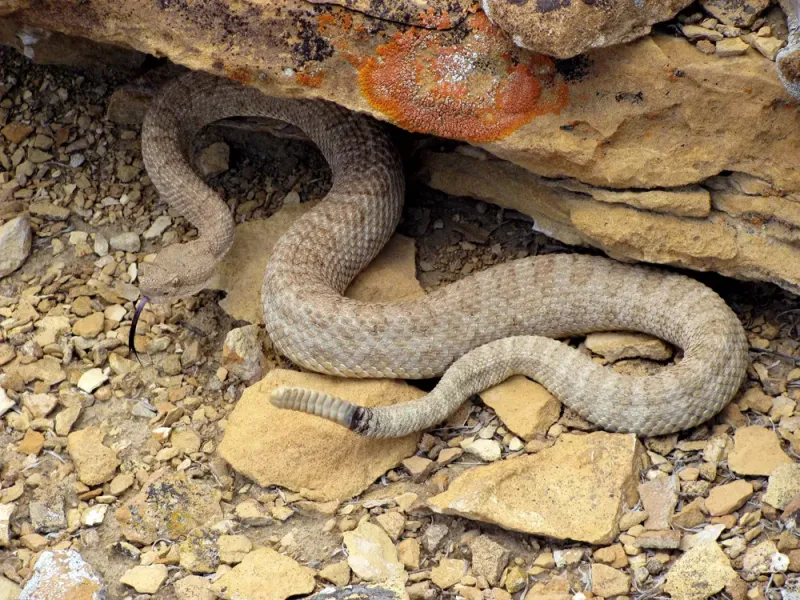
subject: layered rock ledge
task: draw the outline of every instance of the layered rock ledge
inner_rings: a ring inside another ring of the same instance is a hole
[[[489,153],[481,158],[429,156],[423,160],[430,184],[451,193],[481,197],[534,216],[537,228],[565,241],[598,247],[617,258],[712,270],[735,277],[770,281],[796,292],[800,283],[800,175],[795,158],[800,152],[800,108],[777,74],[791,87],[797,51],[797,18],[791,1],[780,2],[789,17],[789,30],[780,9],[763,2],[742,16],[720,12],[709,2],[702,4],[718,25],[687,19],[675,26],[622,45],[683,8],[686,2],[646,3],[623,19],[625,2],[614,2],[577,29],[569,2],[537,17],[533,4],[508,9],[509,20],[532,35],[534,18],[558,21],[565,46],[547,46],[545,36],[532,41],[506,24],[496,3],[486,2],[486,13],[465,2],[429,2],[425,11],[408,2],[382,3],[361,0],[323,4],[294,0],[284,0],[246,4],[89,0],[81,2],[13,2],[0,23],[0,38],[22,47],[27,56],[54,58],[47,44],[62,33],[169,58],[179,64],[233,78],[276,95],[325,98],[415,132],[460,140]],[[736,31],[764,22],[767,28],[733,37]],[[518,46],[535,47],[566,59],[555,59]],[[723,46],[724,39],[739,40],[738,44]],[[513,15],[527,9],[528,20]]]

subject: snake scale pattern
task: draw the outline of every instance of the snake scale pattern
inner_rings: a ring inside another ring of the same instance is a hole
[[[191,168],[189,155],[193,135],[210,122],[234,116],[271,117],[295,124],[318,146],[331,167],[334,182],[325,200],[293,225],[277,244],[266,270],[262,291],[265,326],[276,348],[301,368],[344,377],[442,378],[433,391],[417,401],[375,409],[358,407],[314,390],[278,388],[271,399],[277,406],[321,415],[368,437],[396,437],[437,425],[472,395],[519,373],[542,383],[566,405],[606,430],[657,436],[689,428],[717,414],[735,395],[746,375],[748,344],[742,325],[724,301],[709,288],[688,277],[597,257],[567,254],[524,258],[492,267],[409,302],[365,303],[342,295],[350,282],[376,255],[392,235],[400,217],[405,192],[401,161],[379,123],[326,101],[271,98],[255,89],[203,73],[189,73],[169,85],[154,103],[145,120],[142,144],[147,171],[163,199],[198,229],[198,239],[162,249],[152,264],[144,265],[140,290],[153,301],[165,301],[202,290],[233,241],[233,220],[228,208]],[[639,377],[618,374],[556,339],[606,330],[633,330],[655,335],[683,349],[683,360],[651,376]]]

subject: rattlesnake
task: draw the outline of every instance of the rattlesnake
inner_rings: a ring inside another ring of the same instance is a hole
[[[296,364],[310,370],[346,377],[432,378],[444,374],[434,391],[419,400],[391,407],[361,408],[319,392],[294,388],[277,389],[271,400],[278,406],[322,415],[369,437],[401,436],[437,424],[469,397],[516,374],[524,374],[544,385],[566,405],[607,430],[659,435],[691,427],[715,415],[731,400],[745,377],[749,346],[741,323],[723,300],[707,287],[688,277],[592,256],[565,254],[525,258],[495,266],[413,300],[393,303],[367,303],[342,296],[352,278],[372,260],[392,234],[400,218],[405,190],[400,158],[378,122],[325,101],[272,98],[250,87],[202,73],[189,73],[168,86],[146,114],[141,145],[148,174],[164,200],[199,229],[197,240],[163,249],[143,270],[140,290],[153,301],[193,294],[204,286],[233,240],[233,221],[228,208],[192,170],[187,159],[192,138],[207,123],[233,116],[273,117],[297,125],[319,147],[333,171],[333,185],[325,200],[295,223],[276,245],[266,270],[262,291],[265,326],[275,347]],[[556,339],[599,330],[636,330],[655,335],[684,349],[683,360],[651,376],[637,377],[616,373]]]

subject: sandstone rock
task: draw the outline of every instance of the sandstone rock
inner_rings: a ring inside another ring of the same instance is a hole
[[[327,566],[319,571],[319,576],[325,580],[330,582],[338,586],[344,586],[349,584],[351,572],[347,561],[341,561]]]
[[[307,202],[302,204],[285,206],[266,221],[249,221],[237,226],[232,247],[218,266],[216,275],[208,285],[209,289],[224,289],[229,294],[219,304],[230,316],[257,324],[263,323],[260,286],[253,286],[252,281],[261,281],[266,265],[275,243],[297,219],[310,210],[317,203]],[[358,274],[346,291],[347,297],[372,302],[409,299],[425,294],[416,279],[415,248],[414,241],[398,234],[394,236],[368,267]]]
[[[633,546],[644,549],[676,549],[680,547],[681,540],[682,536],[680,531],[670,530],[662,530],[658,531],[643,531],[634,539]]]
[[[15,373],[19,375],[26,384],[36,380],[41,381],[49,387],[62,381],[66,378],[66,374],[62,368],[60,362],[57,358],[50,356],[45,356],[41,359],[25,365],[15,361],[5,366],[6,373]]]
[[[60,550],[56,551],[45,551],[37,560],[31,577],[20,594],[20,600],[35,600],[53,598],[81,598],[81,600],[104,600],[106,596],[105,587],[90,565],[75,550]]]
[[[198,528],[191,531],[179,545],[178,550],[180,555],[179,560],[180,566],[187,571],[194,573],[214,573],[219,565],[220,558],[217,543],[219,537],[217,533]]]
[[[43,434],[30,429],[26,431],[25,435],[18,445],[17,450],[19,453],[29,455],[38,455],[41,451],[45,440]]]
[[[126,571],[120,579],[120,583],[124,584],[133,588],[136,592],[146,594],[154,594],[158,591],[168,575],[168,571],[166,565],[160,564],[137,566]]]
[[[55,431],[58,436],[68,436],[79,417],[81,412],[81,405],[75,405],[61,409],[55,417]]]
[[[374,584],[368,585],[359,584],[333,589],[327,588],[307,598],[310,600],[410,600],[408,595],[402,585],[396,585]],[[414,599],[413,593],[410,598]],[[407,589],[411,590],[411,586]],[[423,582],[429,584],[429,582]]]
[[[626,0],[619,0],[602,4],[578,2],[528,4],[486,0],[482,5],[491,21],[507,32],[517,45],[550,56],[561,58],[571,58],[588,50],[628,42],[649,33],[653,24],[667,20],[689,4],[690,0],[648,1],[639,3]],[[580,28],[574,25],[580,23]]]
[[[8,547],[11,541],[10,534],[10,520],[16,508],[16,505],[12,503],[0,503],[0,547]]]
[[[687,219],[639,209],[623,204],[610,204],[562,189],[557,191],[554,182],[547,181],[505,161],[453,154],[423,153],[422,179],[433,187],[454,195],[471,196],[531,215],[535,220],[537,229],[570,244],[591,245],[600,248],[613,257],[716,271],[733,277],[768,280],[795,292],[800,289],[800,254],[788,230],[777,228],[762,229],[757,235],[746,217],[753,214],[787,214],[794,206],[758,196],[743,196],[720,190],[712,191],[712,209],[705,218]],[[714,186],[733,186],[730,179],[720,179]],[[768,256],[762,253],[768,246],[774,250]]]
[[[46,201],[34,201],[29,205],[28,210],[32,215],[40,217],[47,220],[58,221],[63,221],[69,219],[70,211],[65,207],[56,205]]]
[[[792,463],[792,459],[783,451],[777,434],[770,429],[757,426],[739,428],[734,435],[734,447],[728,457],[728,463],[731,470],[741,475],[770,475],[778,466]]]
[[[213,177],[227,171],[229,167],[230,153],[230,148],[225,142],[217,142],[208,146],[200,151],[195,158],[195,160],[198,170],[203,177]]]
[[[406,583],[407,575],[403,566],[398,559],[397,552],[390,538],[381,528],[368,522],[363,522],[353,531],[345,532],[343,536],[344,544],[348,551],[348,563],[353,572],[364,581],[375,583],[394,582]]]
[[[405,522],[405,518],[401,513],[392,511],[376,516],[375,520],[380,527],[388,534],[392,541],[396,542],[404,530]]]
[[[796,114],[774,108],[791,100],[768,61],[753,51],[726,61],[699,53],[685,38],[658,35],[595,51],[588,59],[562,65],[518,48],[481,13],[469,14],[469,4],[438,6],[421,18],[418,9],[407,10],[399,20],[381,21],[388,9],[381,3],[361,12],[288,0],[289,5],[272,5],[235,23],[225,34],[240,39],[237,55],[218,60],[226,51],[210,30],[197,26],[203,15],[157,10],[144,0],[132,0],[123,7],[106,0],[91,0],[66,16],[51,4],[24,11],[24,24],[105,39],[174,58],[188,66],[238,78],[272,94],[322,97],[390,121],[406,129],[478,143],[493,154],[546,177],[574,177],[601,187],[650,189],[697,184],[724,171],[743,172],[758,176],[776,186],[775,203],[800,188],[800,176],[790,158],[797,144]],[[543,219],[533,208],[542,204],[529,200],[527,214],[536,212],[537,226],[571,242],[589,242],[619,257],[675,264],[797,286],[798,249],[782,238],[793,234],[767,214],[764,228],[753,228],[747,219],[734,219],[713,208],[708,217],[689,220],[617,204],[612,212],[607,203],[583,196],[597,211],[557,205]],[[175,32],[201,50],[190,56],[175,41]],[[315,38],[302,52],[294,41],[304,35]],[[661,77],[653,77],[652,64],[670,65]],[[352,31],[370,31],[380,26],[381,36],[355,36]],[[670,148],[688,148],[692,151],[672,152],[669,162],[659,159]],[[441,75],[458,69],[458,86]],[[521,105],[498,101],[505,97],[527,99]],[[668,5],[646,8],[629,12],[638,16]],[[790,54],[778,56],[779,66],[791,65]],[[560,7],[549,16],[579,9],[576,2],[570,8]],[[128,25],[130,11],[137,13],[136,26]],[[727,127],[730,122],[747,122],[750,127]],[[617,3],[609,14],[625,9],[626,3]],[[475,179],[467,178],[463,186],[470,190]],[[208,14],[209,21],[220,22],[220,15]],[[494,174],[493,185],[508,178]],[[579,10],[601,10],[587,5]]]
[[[635,503],[638,473],[643,457],[643,449],[634,436],[598,432],[587,435],[562,435],[555,445],[532,455],[510,459],[471,469],[453,481],[445,492],[429,499],[428,503],[436,512],[459,515],[472,519],[495,524],[507,529],[563,539],[567,538],[597,544],[609,543],[617,533],[617,520],[624,507]]]
[[[630,591],[630,576],[623,572],[609,566],[601,564],[594,564],[591,571],[592,579],[592,593],[603,598],[626,594]]]
[[[30,394],[23,397],[23,406],[29,410],[34,418],[39,418],[46,417],[55,407],[58,403],[58,398],[50,394]]]
[[[425,549],[430,553],[434,553],[449,532],[449,528],[446,524],[439,522],[434,522],[425,529],[422,538],[422,543]]]
[[[19,216],[7,222],[0,226],[0,279],[20,268],[30,253],[32,241],[32,233],[30,224],[25,217]]]
[[[753,38],[751,43],[753,47],[760,52],[763,56],[772,61],[776,60],[778,54],[785,45],[785,41],[774,37],[761,37],[757,36]]]
[[[250,325],[243,327],[232,329],[226,336],[222,352],[222,365],[232,374],[251,385],[263,377],[267,362],[258,325]]]
[[[141,244],[139,237],[135,232],[125,232],[112,236],[109,241],[110,245],[113,250],[121,250],[127,252],[137,252],[140,250]]]
[[[398,555],[401,562],[407,569],[412,570],[420,569],[421,546],[419,540],[412,538],[408,538],[403,540],[397,545]]]
[[[729,0],[700,0],[701,6],[712,15],[725,24],[740,27],[749,27],[756,19],[770,4],[770,0],[745,0],[733,2]]]
[[[89,527],[102,524],[108,509],[108,505],[98,504],[89,507],[81,513],[81,523],[86,526]]]
[[[502,454],[502,445],[495,440],[478,439],[469,442],[463,445],[463,449],[468,453],[486,462],[491,462],[499,460]]]
[[[236,564],[242,561],[245,557],[252,549],[252,542],[244,535],[221,535],[218,542],[219,550],[219,559],[226,564]]]
[[[778,509],[782,510],[786,508],[794,498],[800,495],[800,465],[796,464],[784,464],[775,468],[769,476],[767,491],[763,498],[763,501]]]
[[[644,508],[648,514],[648,518],[643,525],[648,529],[655,530],[669,529],[670,525],[670,520],[678,500],[678,490],[676,480],[671,477],[660,477],[638,485],[638,492]]]
[[[663,589],[676,600],[703,600],[722,590],[728,582],[736,576],[728,558],[715,542],[698,546],[683,554],[670,569],[666,576],[666,583]]]
[[[472,540],[469,545],[472,556],[472,575],[485,577],[490,586],[494,586],[498,584],[510,557],[510,551],[501,544],[486,535],[481,535]]]
[[[441,589],[446,589],[451,587],[460,581],[467,571],[468,565],[467,561],[460,559],[442,558],[437,566],[431,570],[431,581]]]
[[[362,272],[358,274],[345,291],[347,297],[367,302],[405,301],[424,295],[424,291],[416,279],[416,265],[415,260],[416,248],[414,240],[396,233],[377,256]]]
[[[402,464],[409,473],[414,481],[420,481],[424,479],[432,472],[436,465],[432,460],[422,456],[412,456],[401,461]]]
[[[756,574],[781,572],[785,572],[788,567],[789,561],[787,556],[779,552],[774,542],[770,540],[768,540],[748,548],[743,557],[742,566],[745,571]]]
[[[742,506],[752,495],[754,491],[751,483],[742,480],[738,480],[731,483],[713,487],[705,503],[706,507],[710,515],[715,516],[726,515]]]
[[[64,510],[64,498],[56,494],[45,494],[36,501],[32,501],[29,505],[29,511],[31,523],[36,531],[43,534],[57,532],[67,527],[67,519]]]
[[[660,361],[665,361],[672,357],[672,348],[666,343],[659,339],[645,334],[624,332],[600,332],[587,335],[584,343],[588,349],[604,358],[610,362],[615,362],[622,359],[631,358],[645,358]]]
[[[686,534],[681,540],[679,548],[685,552],[697,546],[712,542],[716,542],[726,527],[724,524],[720,523],[715,525],[709,525],[699,532],[695,534]]]
[[[97,312],[77,320],[73,325],[72,329],[73,335],[89,338],[95,338],[103,331],[104,321],[104,314],[101,312]]]
[[[215,600],[216,596],[211,590],[211,582],[204,578],[196,575],[190,575],[179,580],[173,584],[173,589],[175,593],[177,600]]]
[[[92,393],[93,392],[107,381],[108,377],[102,369],[96,368],[91,368],[82,374],[77,384],[80,389],[88,393]],[[98,314],[102,316],[102,312]]]
[[[506,426],[512,431],[526,440],[532,440],[536,435],[546,433],[550,426],[558,420],[561,410],[561,403],[541,385],[522,376],[514,376],[498,385],[481,392],[480,396],[484,403],[493,408]]]
[[[115,474],[116,470],[120,463],[117,453],[103,444],[105,435],[98,427],[89,427],[69,434],[67,442],[67,449],[75,465],[79,478],[84,485],[95,486],[111,480]]]
[[[18,585],[2,576],[0,576],[0,600],[18,600],[22,590]]]
[[[607,564],[612,567],[617,568],[623,568],[628,566],[629,562],[622,544],[615,544],[605,548],[600,548],[594,552],[592,556],[594,560],[600,563]]]
[[[306,567],[302,566],[294,560],[268,548],[260,548],[248,554],[242,562],[212,583],[212,590],[222,598],[228,600],[243,598],[250,600],[284,600],[291,596],[310,593],[314,588],[314,571]],[[268,581],[270,585],[263,585]]]
[[[160,238],[163,233],[171,226],[172,220],[170,216],[166,215],[159,215],[142,235],[145,240],[148,240]]]
[[[14,122],[6,125],[0,130],[0,134],[4,136],[8,142],[18,145],[22,143],[35,129],[30,125],[18,122]]]
[[[723,39],[723,35],[721,32],[696,25],[681,25],[681,32],[690,40],[697,41],[695,40],[719,41]]]
[[[740,56],[749,50],[749,45],[739,38],[726,38],[716,43],[715,49],[717,56],[724,57]]]
[[[269,394],[279,385],[305,386],[322,390],[364,406],[381,406],[419,398],[424,393],[402,382],[386,380],[350,380],[277,369],[272,371],[259,383],[247,389],[229,418],[224,437],[218,449],[220,454],[236,470],[255,480],[262,486],[279,485],[295,490],[305,489],[305,496],[318,500],[347,499],[359,493],[384,473],[415,452],[419,433],[404,438],[379,440],[361,437],[336,424],[313,416],[276,408],[269,403]]]
[[[190,480],[182,473],[176,473],[163,469],[154,473],[132,500],[116,510],[116,518],[120,523],[122,532],[126,539],[132,542],[145,545],[154,543],[158,539],[162,538],[174,540],[185,535],[195,528],[209,526],[222,519],[222,511],[220,507],[220,491],[202,481]]]

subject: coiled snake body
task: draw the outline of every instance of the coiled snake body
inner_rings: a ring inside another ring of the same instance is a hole
[[[234,116],[277,117],[298,126],[317,144],[333,170],[333,185],[325,200],[295,223],[277,244],[266,270],[262,291],[265,326],[276,348],[301,367],[344,377],[430,378],[444,374],[434,391],[415,402],[377,409],[361,408],[317,392],[292,388],[277,389],[272,400],[278,406],[322,415],[367,436],[400,436],[435,425],[457,408],[466,398],[519,373],[539,381],[571,409],[607,430],[659,435],[691,427],[713,416],[728,403],[744,380],[749,348],[741,323],[723,300],[707,287],[687,277],[590,256],[556,255],[526,258],[493,267],[409,302],[365,303],[342,296],[353,277],[372,260],[393,233],[401,213],[405,184],[399,157],[378,122],[325,101],[269,98],[255,89],[201,73],[190,73],[170,85],[153,105],[145,120],[142,144],[147,171],[162,197],[199,229],[197,240],[163,249],[141,278],[142,294],[157,301],[194,293],[203,287],[233,240],[233,222],[228,208],[189,167],[189,147],[194,134],[211,121]],[[684,349],[681,362],[648,377],[625,376],[594,363],[587,356],[554,339],[601,330],[635,330],[655,335]]]

